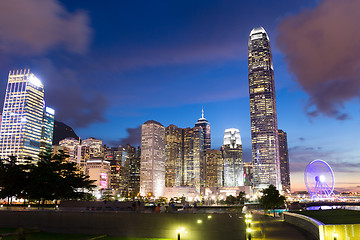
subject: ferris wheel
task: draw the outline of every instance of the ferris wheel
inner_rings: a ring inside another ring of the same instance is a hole
[[[335,194],[333,193],[335,181],[333,172],[329,164],[322,160],[318,159],[309,163],[306,168],[304,176],[305,180],[305,184],[310,196],[314,199],[328,198]]]

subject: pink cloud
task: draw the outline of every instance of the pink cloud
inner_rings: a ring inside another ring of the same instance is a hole
[[[355,99],[359,99],[360,93],[360,83],[359,79],[360,71],[360,31],[358,31],[358,24],[360,21],[360,1],[348,0],[339,1],[337,0],[325,0],[313,9],[307,9],[296,15],[285,18],[278,26],[279,33],[277,39],[278,46],[284,54],[288,63],[290,70],[296,75],[296,79],[303,89],[307,92],[310,97],[308,107],[315,106],[315,111],[308,111],[309,115],[316,116],[320,113],[331,117],[335,117],[340,120],[346,119],[347,115],[341,112],[345,102]]]
[[[78,53],[82,53],[86,51],[90,41],[91,29],[89,26],[89,20],[87,14],[81,11],[73,13],[68,12],[57,0],[13,0],[9,1],[0,1],[0,52],[15,55],[37,55],[45,53],[49,50],[59,46],[63,47],[71,52]]]

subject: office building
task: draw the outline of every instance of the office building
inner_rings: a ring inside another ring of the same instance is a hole
[[[277,118],[273,63],[269,38],[264,28],[260,27],[252,30],[250,34],[248,46],[248,70],[249,86],[251,129],[252,151],[252,157],[254,172],[253,179],[254,187],[258,190],[268,187],[271,184],[276,186],[280,191],[281,187],[280,168]]]
[[[70,162],[77,162],[76,154],[78,146],[80,145],[80,141],[74,138],[70,137],[59,141],[59,146],[64,147],[68,149],[69,159]]]
[[[141,196],[153,196],[158,197],[162,196],[164,191],[165,185],[165,161],[166,157],[165,150],[165,127],[161,124],[152,120],[150,120],[142,124],[141,131],[141,158],[140,181],[140,192]]]
[[[241,140],[240,131],[234,128],[230,128],[225,130],[223,143],[222,150],[223,159],[224,187],[229,187],[244,186],[243,171],[243,159],[242,144]]]
[[[203,138],[203,142],[204,150],[209,149],[211,149],[211,130],[210,123],[204,117],[204,111],[202,108],[202,115],[200,119],[195,123],[195,127],[201,127],[202,129]]]
[[[289,159],[287,141],[287,133],[282,130],[278,129],[279,142],[279,146],[280,164],[281,182],[282,186],[282,190],[286,193],[290,193],[291,189],[290,188],[290,178]]]
[[[206,176],[205,187],[222,187],[223,185],[223,178],[224,174],[223,169],[223,161],[222,152],[219,150],[212,150],[208,149],[207,148],[205,158],[206,156]]]
[[[205,181],[206,175],[205,156],[203,136],[202,127],[198,126],[193,128],[187,128],[183,129],[183,167],[184,171],[183,173],[184,179],[183,186],[195,187],[196,191],[200,194],[201,187],[205,187]]]
[[[165,172],[165,187],[171,187],[180,186],[183,182],[183,169],[182,146],[182,129],[174,125],[170,125],[166,127],[165,134],[166,159]]]
[[[133,148],[129,152],[129,162],[130,160],[129,167],[129,184],[128,188],[129,196],[133,197],[138,195],[140,191],[140,176],[141,150],[139,146],[137,149]]]
[[[43,123],[41,139],[41,146],[40,146],[42,154],[43,153],[51,153],[52,151],[52,144],[54,128],[54,117],[55,111],[52,109],[48,107],[45,107],[45,109],[43,117]]]
[[[81,145],[89,148],[89,156],[90,158],[94,158],[103,157],[102,144],[102,140],[91,137],[84,140],[82,140]]]
[[[46,112],[44,97],[44,87],[40,80],[29,70],[17,70],[9,72],[2,115],[0,139],[0,158],[5,159],[12,155],[17,157],[19,163],[24,162],[25,158],[31,157],[33,162],[38,161],[41,150],[41,142],[46,149],[47,144],[52,137],[51,134],[51,124],[55,113],[50,109]],[[42,134],[44,137],[42,141]]]
[[[110,183],[109,179],[110,171],[110,162],[100,159],[92,159],[87,161],[86,160],[85,171],[86,175],[89,176],[90,181],[91,180],[95,180],[94,185],[96,185],[99,190],[107,189],[108,188]]]

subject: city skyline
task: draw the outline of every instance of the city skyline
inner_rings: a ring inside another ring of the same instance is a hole
[[[228,128],[239,128],[242,137],[244,161],[251,162],[251,147],[247,68],[247,43],[249,33],[253,27],[264,26],[271,40],[275,72],[278,124],[288,135],[289,159],[291,172],[292,190],[305,190],[303,173],[307,164],[317,158],[323,159],[331,165],[335,173],[336,182],[335,189],[360,191],[360,183],[354,180],[360,170],[357,129],[360,124],[358,66],[360,60],[356,58],[360,37],[354,31],[358,18],[359,2],[345,0],[340,3],[335,0],[290,2],[286,1],[229,1],[225,3],[218,1],[195,2],[177,1],[165,4],[158,2],[121,3],[116,1],[102,6],[91,1],[50,0],[44,5],[38,0],[17,0],[0,4],[1,27],[0,38],[0,77],[2,84],[0,99],[4,99],[7,76],[10,70],[29,68],[42,82],[46,90],[45,101],[56,110],[56,119],[70,125],[81,138],[95,137],[112,146],[128,142],[133,145],[139,139],[140,125],[151,119],[161,122],[165,126],[173,124],[181,128],[192,126],[201,115],[201,108],[204,107],[206,118],[211,124],[212,148],[219,149],[222,144],[224,130]],[[29,16],[35,21],[25,21]],[[20,3],[24,8],[16,8]]]

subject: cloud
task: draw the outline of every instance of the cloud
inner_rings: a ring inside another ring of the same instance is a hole
[[[112,146],[117,146],[122,145],[120,146],[125,146],[128,144],[135,147],[140,145],[141,141],[141,125],[137,126],[139,127],[133,128],[128,128],[126,129],[127,133],[127,136],[128,137],[113,141],[109,141]]]
[[[339,159],[336,155],[337,153],[333,151],[326,151],[319,147],[294,146],[296,147],[289,148],[289,159],[290,157],[289,165],[292,172],[304,172],[308,164],[312,161],[316,159],[321,159],[326,161],[330,165],[334,172],[339,172],[354,173],[360,171],[360,163],[348,161],[343,154]]]
[[[35,73],[42,81],[44,85],[46,105],[55,109],[55,118],[59,121],[64,122],[72,127],[86,127],[93,123],[106,121],[105,116],[105,112],[108,107],[108,100],[101,92],[87,89],[85,84],[82,83],[84,80],[82,76],[73,70],[65,67],[56,67],[52,61],[48,59],[43,59],[33,62]],[[41,74],[37,75],[37,68]]]
[[[314,9],[306,9],[295,15],[287,17],[279,24],[278,29],[277,45],[284,54],[290,70],[294,73],[298,82],[309,96],[309,100],[306,110],[309,116],[315,117],[321,114],[341,120],[345,120],[349,118],[347,114],[342,112],[345,103],[353,99],[360,99],[360,83],[359,79],[360,71],[360,44],[360,31],[357,30],[360,19],[360,1],[348,0],[339,1],[337,0],[323,0]]]
[[[0,1],[0,51],[7,54],[24,56],[35,55],[41,55],[56,47],[61,46],[74,53],[84,53],[88,48],[91,32],[89,25],[89,19],[86,13],[82,11],[71,13],[66,10],[57,0],[12,0],[10,1]]]

